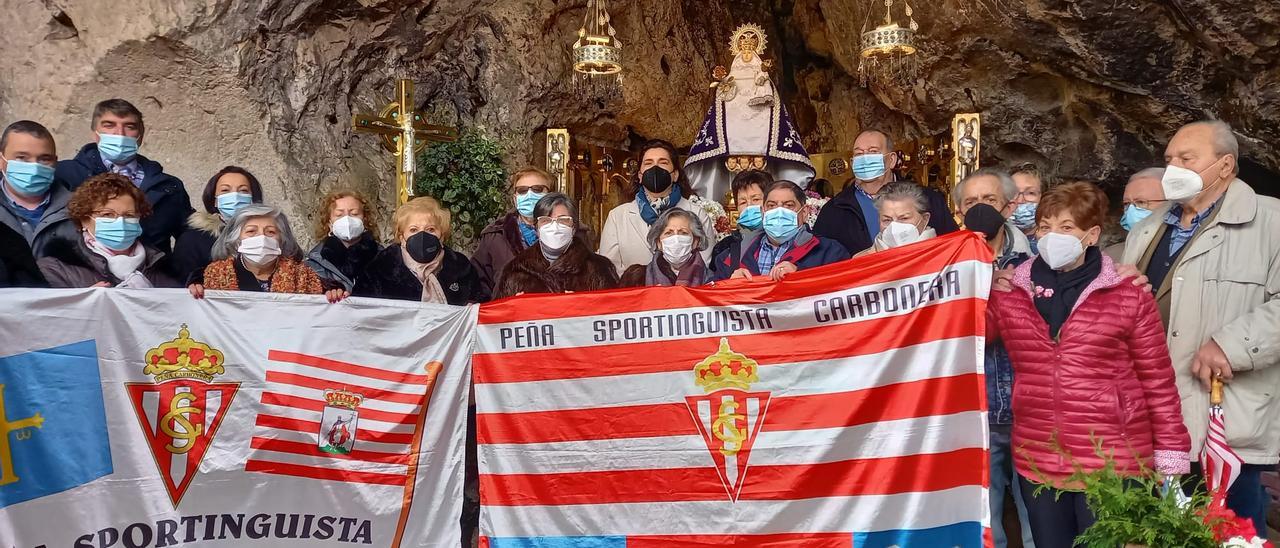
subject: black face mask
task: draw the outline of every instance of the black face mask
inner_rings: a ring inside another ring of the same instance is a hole
[[[662,193],[671,187],[672,183],[672,173],[661,167],[657,166],[653,166],[644,172],[641,180],[643,187],[651,193],[656,194]]]
[[[405,244],[406,249],[412,259],[419,263],[429,263],[435,259],[443,249],[440,240],[434,235],[427,232],[418,232],[408,238]]]
[[[972,206],[964,215],[964,227],[969,230],[983,233],[988,241],[994,240],[998,235],[1005,222],[1004,217],[993,207],[984,203]]]

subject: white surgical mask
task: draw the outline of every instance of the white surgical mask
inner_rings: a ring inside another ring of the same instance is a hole
[[[345,242],[350,242],[361,236],[364,232],[364,225],[362,219],[347,215],[334,220],[331,225],[332,234]]]
[[[1059,270],[1076,261],[1084,252],[1082,241],[1073,236],[1054,232],[1050,232],[1038,240],[1038,247],[1041,257],[1052,270]]]
[[[669,265],[676,267],[683,265],[692,255],[694,237],[687,235],[682,235],[674,234],[661,239],[662,251],[662,255]]]
[[[919,240],[921,236],[921,232],[917,226],[911,224],[894,221],[880,233],[880,237],[885,248],[893,248],[913,243]]]
[[[267,266],[275,262],[281,254],[280,242],[275,238],[263,235],[241,239],[238,250],[241,257],[246,261],[257,266]]]
[[[556,222],[551,222],[539,228],[538,233],[539,240],[546,249],[553,250],[560,250],[565,248],[571,243],[573,236],[573,229]]]
[[[1161,184],[1165,199],[1180,203],[1184,203],[1204,191],[1206,186],[1200,173],[1180,166],[1168,165],[1162,179]],[[1215,167],[1222,158],[1218,159],[1206,171]]]

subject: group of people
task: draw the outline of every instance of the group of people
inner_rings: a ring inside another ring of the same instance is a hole
[[[357,296],[460,305],[531,293],[559,293],[642,286],[700,286],[736,279],[782,279],[792,273],[915,243],[964,228],[983,234],[994,264],[984,360],[987,381],[992,529],[996,547],[1008,542],[1001,520],[1006,493],[1018,506],[1024,546],[1069,547],[1093,518],[1076,486],[1065,481],[1074,469],[1103,466],[1095,445],[1125,474],[1151,468],[1163,474],[1200,476],[1197,456],[1205,440],[1209,382],[1226,382],[1227,439],[1246,464],[1226,499],[1233,511],[1252,519],[1264,536],[1267,498],[1259,475],[1280,459],[1280,200],[1258,196],[1238,175],[1239,149],[1231,127],[1217,121],[1193,123],[1178,131],[1166,148],[1166,167],[1138,171],[1125,187],[1120,222],[1128,239],[1102,248],[1112,212],[1105,192],[1088,181],[1049,184],[1034,165],[980,169],[955,185],[950,196],[897,177],[893,140],[885,131],[866,130],[854,141],[853,180],[811,219],[806,188],[763,171],[740,171],[730,185],[738,214],[736,230],[718,238],[714,219],[696,207],[671,143],[651,140],[640,148],[628,201],[610,211],[595,249],[575,205],[541,169],[523,168],[510,177],[511,210],[484,228],[471,258],[449,247],[452,213],[431,197],[418,197],[395,210],[387,240],[377,226],[377,204],[352,189],[331,192],[320,201],[311,234],[318,243],[305,254],[285,214],[269,203],[259,180],[245,168],[228,166],[209,178],[195,212],[181,182],[139,152],[145,133],[142,113],[124,100],[98,103],[91,120],[92,139],[73,159],[59,161],[50,131],[31,120],[10,124],[0,138],[0,287],[185,287],[198,299],[210,289],[326,295],[330,303]],[[463,544],[474,526],[477,501],[470,486]]]

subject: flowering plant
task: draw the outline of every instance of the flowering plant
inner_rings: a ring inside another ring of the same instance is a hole
[[[808,214],[807,224],[810,229],[814,227],[817,218],[820,211],[830,200],[823,197],[814,191],[806,190],[807,199],[804,207]]]
[[[1250,519],[1239,517],[1223,503],[1222,495],[1217,494],[1203,511],[1204,521],[1212,530],[1216,541],[1220,542],[1223,548],[1274,548],[1272,543],[1257,536],[1255,527]]]
[[[727,236],[731,231],[731,222],[724,208],[719,202],[694,195],[688,199],[709,217],[715,221],[716,239],[717,242]]]

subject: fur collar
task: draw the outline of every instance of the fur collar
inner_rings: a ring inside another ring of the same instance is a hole
[[[219,235],[224,227],[224,223],[220,214],[215,213],[195,212],[189,216],[187,223],[188,227],[215,236]]]

